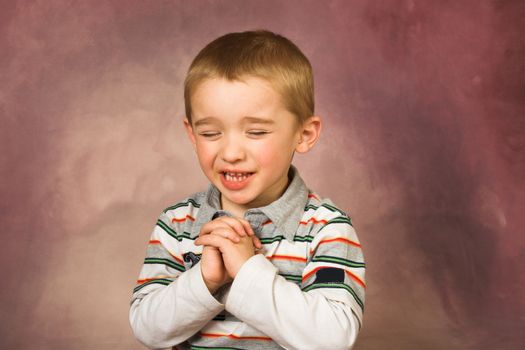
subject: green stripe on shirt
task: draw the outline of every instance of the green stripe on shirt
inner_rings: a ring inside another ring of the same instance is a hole
[[[145,264],[162,264],[173,268],[179,271],[183,272],[186,270],[184,266],[173,261],[168,259],[160,258],[145,258],[144,263]]]
[[[331,224],[340,223],[347,224],[351,226],[353,226],[351,220],[351,218],[344,216],[339,216],[341,217],[337,217],[328,221],[323,227],[325,227]]]
[[[172,237],[181,242],[183,238],[195,240],[197,238],[190,238],[190,233],[188,232],[184,232],[180,234],[177,234],[171,227],[161,220],[160,219],[157,221],[157,225],[165,232]]]
[[[200,204],[196,202],[196,201],[192,199],[189,199],[185,202],[179,203],[175,205],[171,206],[167,208],[162,212],[166,213],[168,211],[176,209],[182,207],[187,207],[191,204],[192,205],[196,208],[200,208]]]
[[[341,258],[337,257],[321,255],[319,256],[314,256],[311,261],[314,262],[324,262],[335,263],[355,268],[365,268],[365,263],[361,262],[358,262]]]
[[[191,350],[210,350],[208,349],[217,350],[244,350],[244,349],[232,347],[209,347],[205,346],[191,345]]]
[[[142,284],[138,286],[133,289],[133,293],[134,293],[146,286],[152,284],[157,284],[168,285],[173,281],[168,279],[162,278],[157,279],[151,280]]]
[[[297,275],[287,274],[279,273],[279,275],[283,277],[287,280],[297,282],[301,282],[302,280],[302,275]]]
[[[327,209],[332,212],[337,212],[341,214],[346,216],[346,213],[339,209],[326,203],[324,203],[320,206],[311,205],[311,204],[305,206],[304,209],[305,212],[311,209],[317,210],[319,207],[323,207]]]

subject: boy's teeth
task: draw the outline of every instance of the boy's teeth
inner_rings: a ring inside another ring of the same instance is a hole
[[[237,173],[225,172],[225,177],[227,181],[233,181],[237,182],[245,180],[249,175],[249,173]]]

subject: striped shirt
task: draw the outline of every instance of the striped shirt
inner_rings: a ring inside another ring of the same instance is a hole
[[[130,301],[130,324],[137,339],[150,348],[163,349],[350,349],[354,343],[362,323],[365,295],[365,266],[361,246],[349,216],[331,202],[308,189],[295,168],[290,166],[291,182],[282,196],[268,206],[246,210],[244,218],[248,221],[263,244],[262,253],[255,255],[244,263],[233,282],[224,286],[212,296],[204,283],[200,270],[202,247],[193,245],[202,226],[218,215],[231,215],[220,208],[220,193],[212,183],[206,192],[200,192],[164,210],[159,217],[148,244],[145,259]]]

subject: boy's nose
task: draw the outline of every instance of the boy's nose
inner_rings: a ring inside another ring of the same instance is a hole
[[[245,155],[241,141],[231,137],[224,138],[221,154],[222,159],[227,162],[232,163],[243,159]]]

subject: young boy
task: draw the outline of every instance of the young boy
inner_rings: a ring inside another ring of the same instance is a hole
[[[130,303],[130,323],[136,337],[149,348],[197,349],[351,349],[361,327],[365,292],[365,267],[361,247],[349,217],[332,203],[308,189],[291,162],[295,152],[304,153],[312,149],[319,136],[322,121],[314,113],[312,66],[298,48],[286,38],[267,31],[259,30],[225,35],[208,44],[192,62],[185,81],[186,131],[196,151],[202,170],[211,183],[207,191],[195,194],[163,211],[151,236],[142,269]]]

